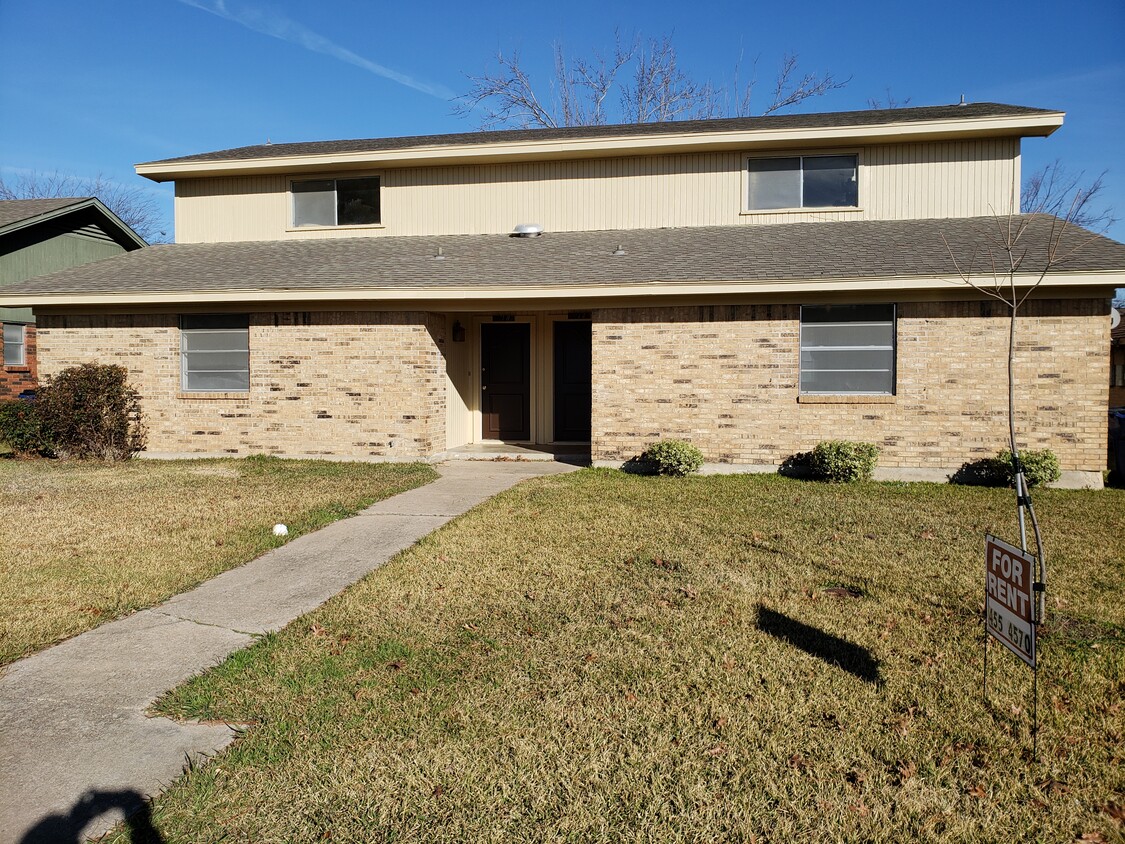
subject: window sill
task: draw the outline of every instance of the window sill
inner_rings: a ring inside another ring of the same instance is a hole
[[[31,369],[29,365],[4,364],[3,367],[3,371],[9,373],[30,373]]]
[[[229,392],[182,391],[179,391],[176,395],[176,399],[187,400],[218,401],[249,401],[249,391]]]
[[[898,396],[892,395],[864,394],[799,394],[798,402],[804,404],[895,404]]]
[[[791,208],[751,209],[744,209],[739,212],[741,216],[780,214],[821,214],[829,212],[842,212],[850,214],[861,213],[864,209],[859,206],[847,206],[837,207],[829,206],[812,208],[800,207]]]
[[[378,224],[342,225],[336,226],[288,226],[285,231],[289,233],[311,232],[344,231],[381,230],[386,228],[385,224],[380,223]]]

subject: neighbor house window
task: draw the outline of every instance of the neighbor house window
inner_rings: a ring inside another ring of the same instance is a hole
[[[891,304],[801,306],[800,391],[807,394],[862,394],[893,395],[895,385],[895,306]]]
[[[857,155],[847,155],[753,158],[747,159],[747,210],[854,207],[858,206]]]
[[[314,227],[367,225],[380,223],[379,177],[362,178],[295,181],[291,184],[294,227]]]
[[[182,386],[184,391],[228,392],[249,390],[249,336],[247,315],[225,314],[221,315],[185,315],[180,317]]]
[[[25,326],[21,324],[4,323],[3,328],[3,364],[11,366],[21,366],[26,364],[25,343]]]

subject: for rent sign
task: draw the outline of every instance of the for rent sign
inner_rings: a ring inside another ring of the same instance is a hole
[[[1034,602],[1034,585],[1036,574],[1035,558],[1020,549],[990,535],[986,535],[986,596],[985,607],[987,632],[1033,668],[1036,664],[1036,631],[1033,614]]]

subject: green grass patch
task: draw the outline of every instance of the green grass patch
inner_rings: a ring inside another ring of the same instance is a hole
[[[377,464],[285,460],[255,457],[239,460],[93,462],[0,460],[0,547],[7,549],[0,562],[0,666],[138,608],[153,605],[287,541],[272,535],[272,525],[281,521],[290,528],[289,540],[356,512],[375,501],[428,482],[437,476],[431,467],[419,464]]]
[[[988,701],[981,700],[983,533],[1013,537],[1015,523],[1010,491],[918,484],[824,485],[762,475],[664,480],[593,470],[523,483],[439,530],[319,609],[169,694],[157,704],[163,714],[250,724],[245,734],[211,763],[188,773],[154,803],[154,822],[166,841],[349,841],[1019,841],[1120,840],[1125,770],[1125,657],[1122,653],[1125,493],[1041,490],[1036,495],[1051,566],[1048,621],[1041,644],[1039,765],[1030,761],[1031,672],[994,645]]]

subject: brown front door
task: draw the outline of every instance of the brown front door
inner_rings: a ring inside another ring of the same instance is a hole
[[[554,440],[561,442],[589,442],[591,438],[591,370],[592,364],[591,323],[581,321],[567,322],[559,321],[554,323]]]
[[[481,327],[481,381],[482,435],[484,439],[530,441],[530,323],[483,323]]]

